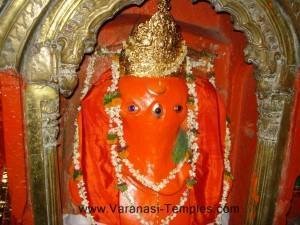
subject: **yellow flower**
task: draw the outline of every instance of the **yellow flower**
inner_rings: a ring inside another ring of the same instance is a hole
[[[128,158],[129,153],[128,152],[127,150],[124,150],[118,153],[118,154],[121,159],[125,159]]]

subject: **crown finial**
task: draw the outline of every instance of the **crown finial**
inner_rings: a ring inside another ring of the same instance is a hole
[[[170,0],[158,0],[157,7],[159,12],[160,11],[170,11],[171,7],[170,4]]]
[[[177,29],[177,26],[170,12],[170,0],[158,0],[158,10],[149,20],[135,27],[124,45],[120,60],[121,65],[125,74],[137,76],[166,76],[178,71],[186,56],[187,49],[180,33]]]

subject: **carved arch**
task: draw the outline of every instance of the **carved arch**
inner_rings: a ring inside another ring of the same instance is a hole
[[[17,68],[19,67],[19,63],[26,44],[30,36],[31,32],[39,21],[43,14],[47,9],[50,0],[36,0],[32,1],[20,0],[18,1],[0,1],[0,18],[1,16],[0,25],[0,68],[10,67]]]
[[[27,147],[29,151],[29,158],[45,168],[43,173],[32,167],[29,174],[37,180],[32,179],[31,186],[33,187],[35,183],[46,186],[48,191],[33,195],[33,204],[37,203],[35,212],[40,222],[37,224],[60,224],[59,218],[60,214],[55,203],[51,199],[57,199],[57,186],[50,177],[56,174],[55,169],[57,163],[53,158],[56,153],[56,146],[58,110],[58,92],[68,97],[73,91],[77,83],[76,71],[85,53],[91,53],[95,44],[97,31],[102,24],[116,13],[129,4],[141,4],[144,0],[131,0],[127,1],[117,0],[76,0],[56,1],[50,4],[47,0],[30,0],[28,4],[34,4],[43,3],[43,7],[49,7],[47,14],[39,23],[40,29],[35,29],[35,35],[31,37],[31,48],[24,49],[25,43],[16,45],[16,47],[8,51],[9,39],[14,37],[13,28],[20,28],[19,24],[12,22],[6,29],[6,36],[0,36],[2,45],[0,51],[1,56],[5,55],[7,61],[1,61],[1,67],[10,66],[17,68],[22,63],[21,71],[25,76],[28,85],[25,92],[26,123],[28,127],[27,136]],[[256,0],[207,0],[214,6],[216,11],[226,11],[234,17],[234,28],[243,31],[247,37],[248,45],[244,51],[247,61],[254,64],[256,68],[258,107],[259,112],[257,153],[253,177],[258,177],[258,182],[256,186],[252,185],[250,196],[259,195],[261,200],[258,204],[251,196],[248,202],[248,214],[245,224],[269,224],[273,217],[277,190],[270,194],[269,191],[278,185],[281,168],[281,159],[287,146],[287,130],[289,126],[290,111],[293,93],[292,88],[297,67],[299,55],[297,48],[298,41],[292,27],[288,26],[288,22],[276,2]],[[41,198],[47,200],[48,208],[39,208],[38,202]],[[31,22],[24,27],[27,32],[34,30],[35,22]],[[39,152],[46,152],[47,157],[43,159],[38,157]],[[37,12],[38,18],[42,18],[43,10]],[[26,33],[26,44],[30,35]],[[21,3],[21,0],[16,0],[14,2]],[[46,221],[46,217],[51,218],[51,220]],[[25,6],[22,12],[26,13]],[[42,184],[38,180],[44,180]]]
[[[39,37],[33,42],[37,47],[37,52],[27,59],[24,69],[26,75],[34,80],[53,80],[57,83],[61,93],[67,97],[71,95],[77,84],[77,78],[76,71],[80,64],[85,53],[91,53],[94,49],[96,42],[96,36],[99,29],[102,24],[123,8],[131,4],[141,4],[143,0],[131,0],[127,1],[109,0],[100,1],[94,0],[69,0],[65,1],[60,1],[56,3],[46,19],[42,22]],[[47,72],[43,71],[43,75],[34,69],[26,66],[32,63],[38,65],[40,60],[45,60],[41,57],[41,48],[44,52],[43,57],[54,57],[53,65],[47,65],[49,68]],[[56,68],[55,72],[50,68]]]
[[[287,29],[288,25],[286,20],[282,17],[277,16],[280,10],[278,4],[265,1],[252,1],[208,0],[214,6],[216,11],[225,11],[231,14],[234,19],[234,28],[242,31],[247,35],[248,44],[244,51],[247,61],[254,64],[256,68],[258,110],[259,114],[258,125],[258,139],[254,169],[252,173],[252,180],[257,179],[257,184],[252,183],[248,199],[246,225],[254,225],[258,224],[263,225],[272,223],[279,183],[282,164],[281,160],[287,147],[289,120],[289,109],[291,109],[292,95],[293,97],[292,87],[296,72],[297,65],[299,65],[298,56],[297,40],[294,39],[294,30]],[[253,196],[259,196],[259,203]]]

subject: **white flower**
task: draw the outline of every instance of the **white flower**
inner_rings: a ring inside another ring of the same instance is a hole
[[[96,60],[96,56],[94,55],[90,57],[89,63],[87,69],[87,75],[85,80],[84,81],[83,90],[82,88],[80,99],[83,99],[86,95],[89,90],[91,85],[91,81],[94,74],[94,69]]]

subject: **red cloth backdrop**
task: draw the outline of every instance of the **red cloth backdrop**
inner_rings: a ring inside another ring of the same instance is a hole
[[[1,147],[0,163],[4,163],[4,165],[7,169],[8,177],[8,183],[11,212],[11,225],[33,225],[31,211],[28,200],[29,196],[28,195],[26,169],[26,158],[24,144],[23,119],[23,112],[21,91],[22,87],[22,83],[19,75],[11,71],[10,71],[0,73],[0,98],[2,109],[1,116],[3,128],[2,129],[2,138],[3,144]]]

